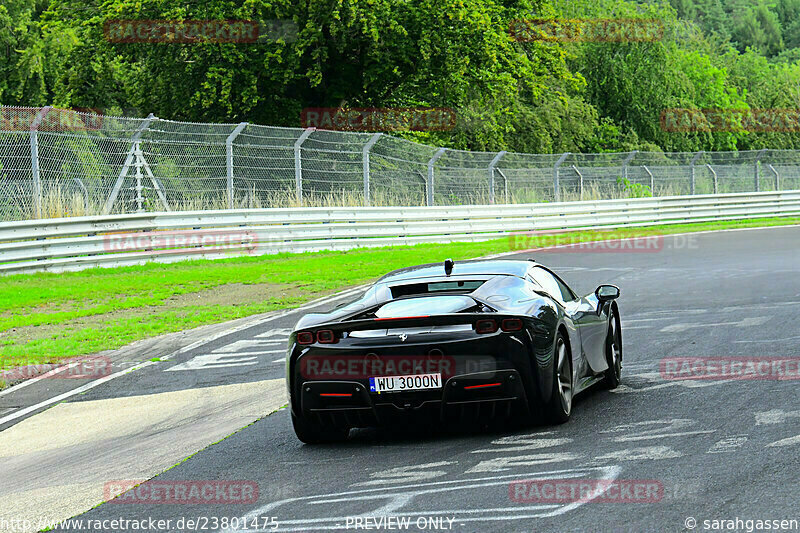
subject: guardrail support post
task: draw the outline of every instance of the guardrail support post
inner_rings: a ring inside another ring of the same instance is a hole
[[[579,178],[579,199],[583,201],[584,191],[584,182],[582,173],[581,173],[575,165],[572,165],[571,169],[572,168],[578,176]]]
[[[775,176],[775,190],[778,191],[780,190],[780,186],[779,175],[778,171],[774,168],[772,164],[769,164],[768,167],[774,174]]]
[[[104,205],[103,213],[108,214],[112,209],[130,167],[130,166],[136,162],[136,152],[139,140],[141,136],[147,129],[152,121],[157,119],[154,114],[150,113],[136,131],[131,139],[131,147],[128,152],[126,159],[111,192]]]
[[[506,151],[500,151],[491,161],[488,168],[489,186],[490,193],[489,198],[490,204],[495,204],[495,168],[498,163],[503,156],[508,152]]]
[[[718,179],[716,171],[713,168],[710,164],[707,164],[706,166],[713,176],[713,193],[716,194],[718,193]]]
[[[434,169],[436,161],[443,156],[447,149],[445,148],[439,148],[432,158],[429,161],[427,167],[427,193],[426,206],[434,206]]]
[[[695,162],[706,152],[702,151],[698,151],[694,156],[690,164],[690,194],[693,195],[695,194],[696,185],[695,168]]]
[[[247,125],[247,122],[240,122],[226,139],[226,156],[227,196],[227,204],[229,209],[233,209],[234,199],[234,179],[233,142],[235,139]]]
[[[627,180],[628,178],[628,166],[638,152],[638,150],[634,150],[629,154],[623,162],[622,168],[623,172],[623,179]]]
[[[642,165],[642,167],[648,175],[649,176],[650,190],[651,194],[653,194],[654,188],[654,177],[652,173],[646,165]]]
[[[555,164],[553,168],[554,195],[554,199],[556,202],[560,201],[560,196],[559,173],[559,167],[570,154],[570,152],[564,152],[560,157]]]
[[[754,164],[754,186],[755,192],[760,192],[760,171],[759,164],[760,160],[765,153],[767,149],[762,149],[757,153],[756,158]]]
[[[295,174],[296,197],[297,199],[298,205],[302,206],[303,201],[302,182],[301,148],[303,142],[307,139],[310,134],[314,132],[316,128],[311,127],[306,129],[294,143],[294,152]]]
[[[39,164],[38,145],[38,129],[40,124],[47,114],[53,107],[47,106],[41,109],[31,124],[30,129],[31,163],[33,187],[34,212],[37,219],[42,217],[42,198],[43,194]]]
[[[369,207],[370,203],[370,151],[380,138],[383,133],[375,133],[369,140],[363,148],[362,151],[362,163],[364,195],[364,205]]]

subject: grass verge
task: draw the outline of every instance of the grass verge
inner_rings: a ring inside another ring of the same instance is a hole
[[[279,309],[295,307],[315,298],[370,281],[393,269],[415,264],[441,261],[448,257],[459,260],[511,251],[523,244],[525,248],[553,244],[553,237],[545,236],[521,239],[505,238],[476,243],[429,244],[330,252],[241,257],[213,261],[205,260],[104,269],[100,268],[61,274],[43,273],[6,276],[0,284],[0,368],[28,364],[39,364],[120,347],[137,340]],[[614,238],[749,227],[761,227],[800,224],[800,218],[765,219],[560,233],[558,242],[581,242]]]

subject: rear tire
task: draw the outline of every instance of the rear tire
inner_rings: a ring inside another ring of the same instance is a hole
[[[606,353],[608,368],[604,374],[604,380],[606,388],[610,390],[616,389],[619,385],[621,380],[622,358],[622,348],[621,337],[615,313],[612,311],[610,315],[609,326],[606,342]]]
[[[559,424],[567,422],[571,414],[573,394],[573,383],[571,354],[563,334],[558,331],[554,345],[554,356],[553,381],[551,397],[545,407],[545,418],[549,423]]]
[[[340,442],[346,440],[349,433],[349,428],[324,427],[301,417],[297,417],[292,411],[291,416],[292,424],[297,437],[301,441],[307,444],[314,444]]]

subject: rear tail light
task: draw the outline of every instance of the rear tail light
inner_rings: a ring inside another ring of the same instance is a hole
[[[465,385],[464,390],[481,389],[485,388],[498,387],[502,385],[502,383],[498,382],[494,383],[490,383],[474,385],[466,386]]]
[[[522,330],[523,324],[521,319],[517,318],[512,318],[508,319],[504,319],[501,324],[501,330],[508,332],[514,331],[518,331]]]
[[[475,329],[476,333],[481,334],[495,333],[498,329],[498,326],[495,320],[487,319],[483,319],[477,321],[475,325]]]
[[[317,341],[322,344],[329,344],[337,342],[336,336],[332,330],[319,330],[317,333]]]
[[[305,331],[297,333],[297,340],[298,344],[305,345],[312,344],[314,341],[314,335],[310,332]]]

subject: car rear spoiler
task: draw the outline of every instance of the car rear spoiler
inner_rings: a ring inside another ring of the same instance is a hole
[[[340,334],[346,332],[376,329],[390,329],[470,324],[474,325],[480,320],[493,320],[499,323],[506,319],[516,318],[536,328],[540,326],[545,333],[547,328],[538,325],[538,320],[530,316],[496,313],[475,313],[460,313],[387,318],[374,318],[324,323],[301,329],[305,331],[331,330],[335,333]]]

